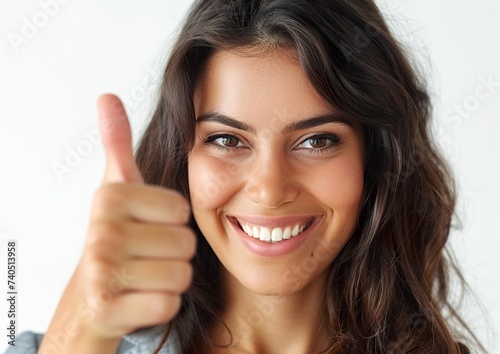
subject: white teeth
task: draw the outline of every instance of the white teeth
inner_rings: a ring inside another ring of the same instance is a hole
[[[253,232],[252,228],[247,225],[242,225],[242,227],[245,233],[249,234],[247,235],[253,236]]]
[[[283,238],[283,233],[281,229],[282,228],[274,228],[272,231],[271,236],[271,240],[274,242],[281,241]]]
[[[265,228],[261,228],[260,231],[259,235],[259,239],[262,241],[270,242],[271,240],[271,234],[269,229]]]
[[[296,236],[304,231],[306,224],[297,224],[293,226],[289,226],[284,229],[278,227],[271,229],[263,227],[254,226],[240,222],[241,227],[246,234],[262,241],[269,242],[278,242],[289,239],[294,236]]]

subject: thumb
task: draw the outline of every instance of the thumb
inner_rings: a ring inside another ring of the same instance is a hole
[[[142,177],[133,156],[130,125],[123,105],[119,98],[112,94],[105,94],[99,97],[98,104],[99,126],[100,133],[106,156],[106,171],[103,180],[103,184],[117,182],[143,183]]]

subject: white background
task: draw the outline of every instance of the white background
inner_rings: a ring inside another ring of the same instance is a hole
[[[149,116],[161,66],[180,22],[191,1],[91,1],[68,0],[57,8],[44,6],[49,0],[0,1],[0,249],[4,275],[0,275],[1,289],[6,292],[6,240],[16,239],[18,243],[18,333],[26,330],[45,331],[66,284],[80,256],[86,231],[93,192],[99,185],[104,166],[103,150],[97,136],[96,99],[102,92],[115,92],[125,100],[136,141]],[[500,353],[498,343],[500,327],[500,234],[498,230],[500,191],[498,183],[500,172],[500,24],[500,2],[495,0],[419,0],[389,0],[379,1],[399,39],[408,44],[413,55],[426,71],[435,107],[436,134],[457,175],[460,195],[458,210],[463,226],[451,235],[451,243],[466,277],[478,298],[469,296],[462,312],[492,353]],[[7,326],[7,302],[1,300],[0,327]],[[53,167],[65,165],[69,171],[56,173]],[[1,334],[0,348],[6,345],[6,336]],[[483,82],[489,80],[495,83],[488,89]],[[28,29],[26,21],[34,23],[36,27]]]

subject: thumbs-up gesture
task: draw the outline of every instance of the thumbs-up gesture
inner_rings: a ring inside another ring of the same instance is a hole
[[[133,158],[130,126],[123,105],[116,96],[108,94],[100,97],[98,104],[100,132],[106,156],[106,171],[100,187],[95,192],[85,246],[79,263],[65,291],[40,348],[50,345],[50,333],[55,335],[71,320],[79,325],[79,335],[69,338],[64,348],[58,348],[58,353],[107,352],[114,353],[121,337],[139,328],[151,326],[171,320],[180,308],[182,293],[188,289],[192,279],[192,267],[189,260],[194,256],[196,240],[194,233],[186,226],[189,216],[189,203],[180,193],[166,188],[144,184],[141,174]]]

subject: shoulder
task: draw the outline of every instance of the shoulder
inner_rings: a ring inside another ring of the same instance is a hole
[[[116,354],[135,354],[152,353],[159,343],[167,328],[167,324],[163,324],[153,327],[142,329],[127,335],[123,336]],[[37,354],[38,349],[43,338],[44,334],[30,331],[24,331],[18,335],[15,341],[15,345],[9,345],[5,350],[4,354]],[[167,341],[158,354],[181,354],[176,334],[173,331],[169,336]],[[53,341],[55,352],[57,352],[58,347],[64,344],[64,338],[58,338]]]

